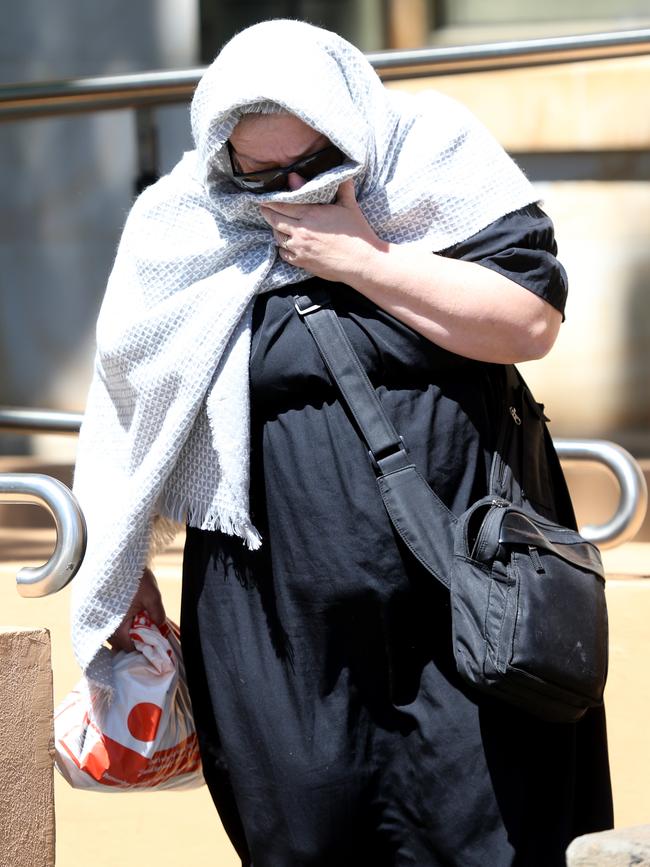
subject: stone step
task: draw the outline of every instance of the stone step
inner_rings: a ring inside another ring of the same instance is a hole
[[[0,812],[0,863],[14,867],[55,867],[55,828],[52,747],[52,711],[53,703],[50,635],[47,629],[0,626],[0,731],[2,735],[3,761],[0,766],[0,785],[2,792],[2,808]]]
[[[650,865],[650,824],[585,835],[574,840],[567,850],[567,867],[631,867],[629,866],[642,867]]]

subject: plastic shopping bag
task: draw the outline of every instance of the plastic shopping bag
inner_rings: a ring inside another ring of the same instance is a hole
[[[120,651],[113,656],[114,694],[109,704],[82,679],[55,711],[55,766],[73,787],[98,791],[149,790],[192,788],[203,783],[198,745],[188,695],[177,627],[168,621],[158,628],[144,611],[135,617],[130,634],[137,650],[132,652]]]

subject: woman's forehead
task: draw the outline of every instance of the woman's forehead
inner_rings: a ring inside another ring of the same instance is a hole
[[[294,115],[286,113],[268,115],[256,114],[244,115],[236,125],[230,137],[231,144],[239,153],[252,148],[256,151],[268,145],[275,146],[280,145],[289,153],[294,150],[298,156],[308,147],[324,136],[318,131]]]

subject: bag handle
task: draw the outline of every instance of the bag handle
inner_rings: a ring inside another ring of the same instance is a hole
[[[458,521],[417,470],[403,441],[385,412],[373,387],[330,302],[329,294],[324,290],[317,290],[311,294],[294,297],[294,306],[315,342],[344,403],[350,411],[368,448],[380,492],[391,522],[403,541],[422,566],[448,589],[450,584],[454,531]]]

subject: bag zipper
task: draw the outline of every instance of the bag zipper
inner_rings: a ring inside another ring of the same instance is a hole
[[[491,500],[490,507],[482,523],[473,545],[471,555],[472,559],[484,562],[479,555],[483,547],[484,540],[490,536],[492,527],[495,522],[501,520],[499,513],[500,510],[509,506],[509,502],[500,498],[496,497]],[[494,552],[490,552],[491,557]]]
[[[494,455],[490,474],[489,489],[491,494],[499,495],[503,490],[506,474],[509,468],[503,456],[509,453],[513,429],[512,424],[508,424],[508,420],[504,420],[499,435]],[[516,426],[520,426],[522,422],[515,406],[509,405],[508,412],[510,417]]]

